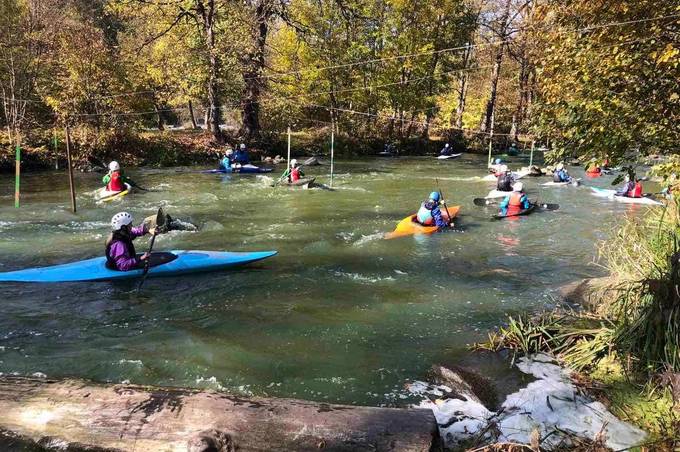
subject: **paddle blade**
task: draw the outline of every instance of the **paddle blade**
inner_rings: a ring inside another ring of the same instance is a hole
[[[548,210],[552,211],[557,210],[560,208],[559,204],[541,203],[537,205],[540,208],[544,210]]]
[[[495,201],[490,199],[484,198],[475,198],[473,201],[474,204],[478,206],[486,206],[494,203]]]

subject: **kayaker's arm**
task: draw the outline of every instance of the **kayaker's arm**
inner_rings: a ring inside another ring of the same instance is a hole
[[[501,202],[499,206],[501,214],[504,215],[507,213],[507,209],[509,204],[510,198],[509,196],[506,196]]]
[[[111,178],[111,174],[109,171],[102,179],[102,183],[106,185],[110,182]]]
[[[529,200],[526,194],[523,194],[521,200],[522,204],[522,208],[525,210],[530,208],[531,205]]]
[[[449,226],[449,222],[446,221],[443,216],[439,207],[435,207],[431,212],[433,218],[435,222],[435,225],[439,228],[445,228]]]

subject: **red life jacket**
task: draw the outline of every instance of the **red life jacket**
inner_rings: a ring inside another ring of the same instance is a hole
[[[520,212],[523,207],[522,202],[522,198],[524,194],[521,192],[511,192],[507,210],[507,215],[514,215]]]
[[[300,180],[300,172],[298,167],[291,169],[291,182],[295,182],[299,180]]]
[[[634,188],[627,193],[627,197],[636,198],[638,198],[642,197],[643,191],[642,184],[638,181],[637,183],[636,181]]]
[[[119,192],[125,190],[125,186],[122,181],[119,171],[114,171],[111,175],[110,180],[106,187],[107,190],[113,192]]]

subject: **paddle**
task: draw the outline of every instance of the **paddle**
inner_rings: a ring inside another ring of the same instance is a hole
[[[272,187],[276,187],[283,179],[289,175],[291,170],[289,166],[280,177],[277,181],[272,184]],[[300,163],[302,164],[298,164],[298,168],[305,166],[305,163]]]
[[[159,207],[156,218],[156,225],[151,239],[149,248],[147,253],[149,254],[148,258],[145,260],[143,273],[142,278],[138,286],[137,291],[140,291],[145,281],[149,271],[150,267],[150,263],[151,255],[155,241],[156,237],[158,234],[159,228],[162,228],[165,224],[165,216],[162,207]]]
[[[493,199],[481,198],[476,198],[472,201],[475,205],[480,206],[494,205],[499,203],[502,198]],[[546,210],[557,210],[560,208],[559,204],[543,203],[534,203],[537,207]]]
[[[133,181],[129,179],[128,178],[127,183],[128,183],[133,187],[139,189],[139,190],[148,192],[149,190],[142,187],[137,184]]]
[[[444,204],[445,210],[446,211],[449,223],[450,226],[453,221],[453,219],[452,219],[448,210],[447,204],[445,202],[441,202]],[[438,180],[438,178],[435,178],[436,182],[439,193],[442,198],[444,198],[444,196],[440,187]]]

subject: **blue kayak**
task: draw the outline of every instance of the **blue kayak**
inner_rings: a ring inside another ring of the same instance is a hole
[[[147,277],[157,277],[220,270],[247,264],[268,258],[277,254],[277,251],[249,252],[231,252],[188,250],[175,250],[170,253],[153,253],[152,257],[159,255],[158,265],[151,264]],[[34,282],[45,283],[128,279],[141,277],[144,269],[137,269],[124,272],[112,270],[105,266],[106,257],[98,257],[65,264],[0,273],[0,282]]]
[[[229,169],[223,169],[225,168],[207,170],[201,171],[202,173],[215,174],[255,174],[268,173],[273,171],[273,168],[264,168],[255,166],[253,165],[247,164],[245,165],[237,166],[233,166]]]

